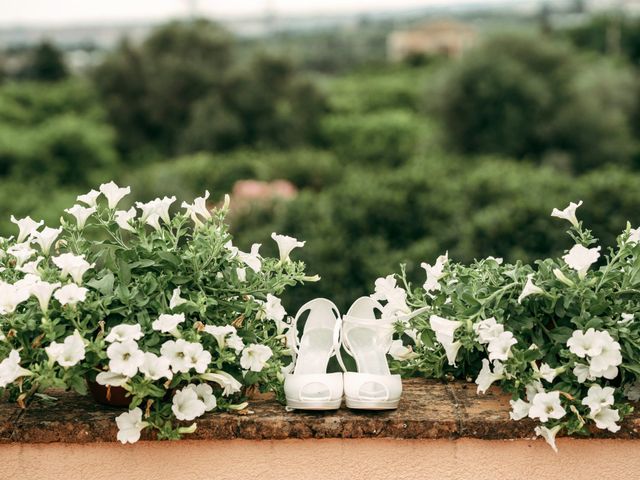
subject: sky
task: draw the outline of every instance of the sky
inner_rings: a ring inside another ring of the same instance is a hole
[[[227,18],[262,15],[269,10],[277,14],[290,15],[306,15],[340,13],[360,13],[407,8],[435,6],[440,7],[473,4],[491,4],[518,3],[518,0],[0,0],[0,26],[58,25],[136,21],[152,21],[185,16],[195,4],[197,12],[219,18]]]

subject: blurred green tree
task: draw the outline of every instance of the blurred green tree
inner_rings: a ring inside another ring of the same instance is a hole
[[[566,45],[539,37],[509,34],[492,38],[449,69],[443,77],[439,88],[432,96],[431,101],[442,122],[449,145],[466,154],[488,153],[560,163],[571,170],[581,172],[609,162],[627,166],[638,149],[633,134],[633,119],[637,112],[638,89],[634,87],[634,74],[624,67],[590,59],[584,60]]]
[[[273,145],[287,147],[313,141],[319,129],[318,115],[324,110],[323,97],[309,81],[301,77],[288,61],[271,56],[259,55],[247,64],[240,62],[235,54],[233,36],[217,25],[204,19],[188,22],[175,22],[159,28],[138,48],[125,42],[97,68],[93,76],[118,134],[121,150],[126,153],[139,152],[151,147],[163,155],[207,150],[222,151],[241,146]]]
[[[65,79],[69,74],[63,53],[52,43],[48,41],[43,41],[34,47],[29,54],[25,65],[19,74],[20,78],[38,81],[53,82]]]

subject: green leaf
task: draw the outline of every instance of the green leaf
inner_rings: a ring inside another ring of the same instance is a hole
[[[113,274],[110,272],[100,279],[93,279],[85,284],[97,290],[102,294],[106,296],[112,294],[114,285],[115,278]]]

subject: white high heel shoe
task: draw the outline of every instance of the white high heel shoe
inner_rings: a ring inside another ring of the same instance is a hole
[[[381,304],[369,297],[362,297],[357,299],[343,318],[342,327],[342,344],[347,352],[355,359],[358,372],[344,372],[344,391],[346,399],[346,407],[354,409],[381,410],[397,408],[402,394],[402,384],[400,375],[392,375],[389,369],[386,354],[390,348],[394,331],[394,324],[400,321],[406,321],[424,312],[425,308],[417,310],[408,315],[376,318],[376,311],[382,314],[383,308]],[[342,358],[338,358],[344,370]]]
[[[292,409],[317,410],[339,409],[343,394],[343,373],[339,372],[330,374],[326,372],[329,360],[339,348],[339,334],[341,326],[341,321],[338,309],[330,300],[319,298],[311,301],[302,306],[296,315],[292,325],[295,340],[292,346],[294,353],[294,367],[292,373],[285,376],[284,387],[287,406]],[[303,331],[302,339],[298,340],[297,329],[297,324],[303,314],[309,312]]]

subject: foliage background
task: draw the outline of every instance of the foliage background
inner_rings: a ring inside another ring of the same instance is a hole
[[[246,250],[252,241],[262,241],[264,254],[274,254],[269,236],[273,230],[308,241],[300,256],[323,281],[294,290],[284,300],[291,310],[312,296],[329,296],[343,309],[358,295],[370,292],[375,278],[393,271],[405,261],[410,279],[423,279],[419,264],[447,251],[454,260],[466,262],[493,254],[512,262],[559,254],[570,245],[548,216],[552,208],[581,198],[585,203],[580,215],[605,245],[611,245],[625,222],[640,223],[639,94],[640,20],[606,15],[588,18],[576,25],[550,27],[545,16],[529,18],[524,29],[510,19],[483,23],[480,45],[460,58],[424,57],[397,64],[386,61],[385,41],[394,24],[363,22],[352,30],[339,28],[306,32],[275,33],[264,38],[241,38],[204,19],[159,25],[142,43],[124,39],[115,50],[102,53],[94,67],[78,72],[68,66],[63,52],[50,42],[3,53],[23,58],[22,68],[12,71],[0,60],[0,210],[0,234],[11,235],[10,213],[58,223],[59,212],[81,193],[109,178],[131,186],[142,200],[170,193],[187,200],[209,189],[217,200],[231,190],[239,207],[232,213],[232,228],[239,246]],[[295,188],[295,195],[262,194],[253,201],[242,198],[238,180],[289,181]],[[614,49],[609,39],[613,26],[620,35]]]

